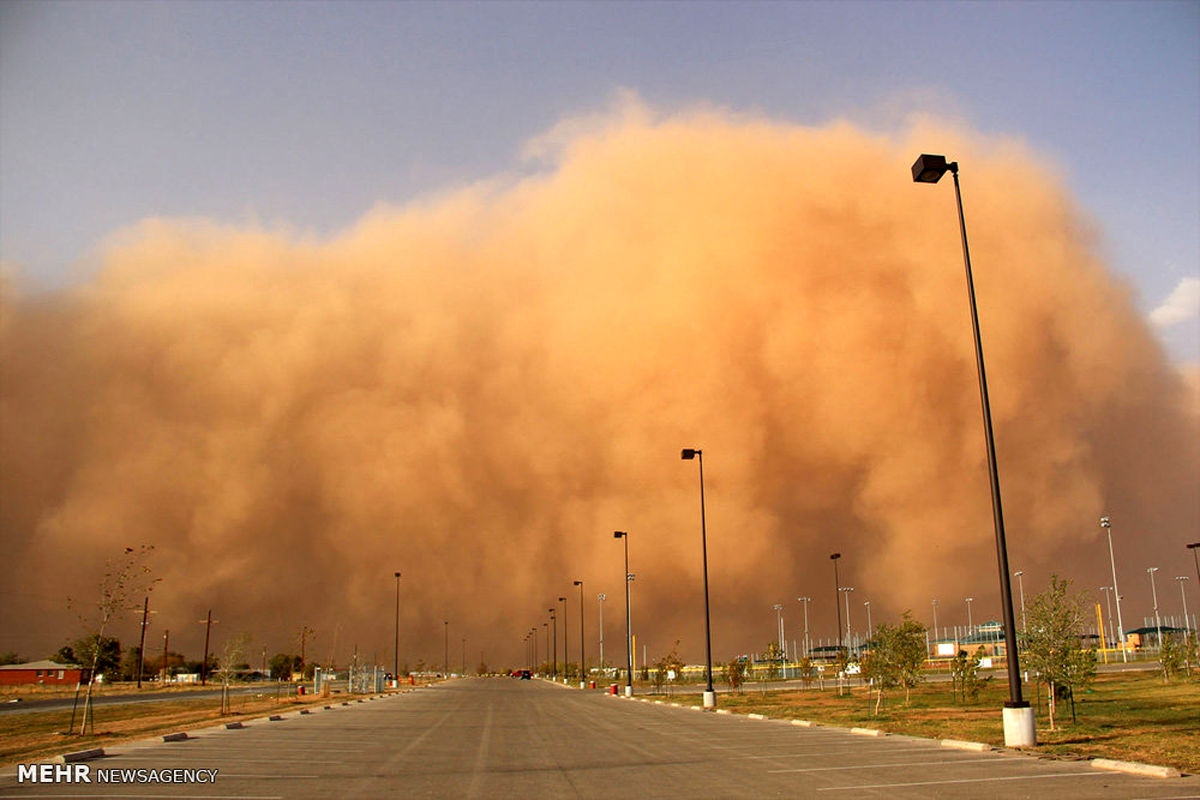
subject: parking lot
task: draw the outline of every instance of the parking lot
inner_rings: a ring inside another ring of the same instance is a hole
[[[793,724],[622,699],[547,683],[503,678],[453,681],[402,694],[248,722],[239,730],[219,726],[193,732],[185,741],[155,741],[113,746],[104,758],[86,762],[91,770],[218,770],[212,783],[74,784],[17,782],[14,768],[6,768],[0,781],[0,797],[80,797],[287,798],[411,796],[442,797],[606,797],[629,791],[640,797],[941,797],[1006,798],[1059,796],[1075,798],[1200,797],[1200,779],[1192,777],[1161,779],[1100,770],[1085,761],[1057,761],[1004,751],[974,751],[951,748],[930,740]]]

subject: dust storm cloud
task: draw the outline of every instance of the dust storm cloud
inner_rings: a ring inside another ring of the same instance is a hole
[[[310,653],[345,661],[352,645],[390,665],[395,570],[402,570],[401,661],[442,661],[442,620],[450,620],[452,664],[466,636],[469,662],[518,663],[522,636],[565,593],[573,644],[579,623],[573,579],[584,579],[591,655],[595,656],[596,592],[606,591],[607,656],[623,661],[620,546],[611,531],[630,530],[634,627],[654,658],[680,639],[685,658],[703,658],[696,462],[680,462],[680,447],[704,448],[716,658],[761,647],[775,632],[773,602],[787,602],[793,633],[800,594],[811,595],[813,635],[834,636],[829,552],[842,551],[843,582],[882,619],[941,596],[947,624],[958,597],[976,595],[976,617],[999,618],[993,541],[975,373],[952,188],[912,184],[908,170],[917,152],[944,152],[960,161],[990,381],[1013,569],[1026,569],[1029,591],[1054,568],[1089,588],[1105,574],[1096,517],[1111,514],[1133,573],[1124,582],[1135,613],[1142,562],[1172,564],[1198,526],[1196,402],[1137,313],[1130,291],[1106,271],[1099,242],[1046,165],[1020,145],[926,122],[889,137],[842,124],[809,128],[706,111],[658,118],[638,113],[567,131],[544,172],[461,187],[404,207],[380,206],[332,238],[193,220],[149,220],[113,235],[88,283],[52,295],[24,293],[16,277],[3,286],[0,518],[7,602],[0,625],[12,647],[39,658],[74,633],[61,599],[95,584],[99,564],[128,544],[155,544],[157,626],[198,659],[202,611],[213,606],[223,634],[249,629],[269,651],[288,650],[300,624],[319,631]]]

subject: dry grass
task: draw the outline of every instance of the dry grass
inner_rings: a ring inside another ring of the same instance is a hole
[[[1192,773],[1200,773],[1200,681],[1166,683],[1151,673],[1100,676],[1092,688],[1076,697],[1077,722],[1072,723],[1069,703],[1060,703],[1056,716],[1057,730],[1050,732],[1043,695],[1038,720],[1038,751],[1065,757],[1101,757],[1171,766]],[[1007,697],[1007,685],[991,682],[975,701],[955,703],[948,684],[926,684],[913,691],[910,705],[905,705],[903,691],[888,694],[880,715],[872,716],[873,699],[862,686],[841,697],[832,689],[767,691],[749,690],[740,695],[720,695],[719,705],[739,713],[760,713],[774,718],[799,719],[846,727],[871,727],[898,734],[976,741],[1003,746],[1003,734],[1000,710]],[[699,704],[700,695],[678,695],[677,700]]]
[[[308,695],[301,697],[284,693],[277,701],[273,688],[264,687],[263,694],[230,695],[231,714],[221,715],[219,697],[187,698],[185,693],[176,701],[96,706],[95,735],[65,734],[71,719],[71,711],[24,712],[0,714],[0,765],[46,758],[70,751],[103,746],[129,739],[150,737],[220,722],[253,719],[314,705],[324,705],[334,701],[341,702],[356,696],[344,694],[333,695],[332,699]],[[77,714],[75,725],[78,730],[79,718]]]

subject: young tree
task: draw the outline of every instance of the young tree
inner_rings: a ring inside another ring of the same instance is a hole
[[[781,674],[780,669],[783,659],[783,653],[777,642],[772,641],[768,643],[763,655],[763,659],[768,665],[767,679],[778,679]]]
[[[1094,678],[1096,668],[1095,651],[1082,649],[1080,640],[1086,620],[1082,595],[1070,593],[1070,580],[1061,580],[1054,574],[1047,589],[1035,596],[1027,606],[1027,627],[1021,636],[1022,644],[1022,657],[1027,668],[1039,675],[1039,680],[1048,687],[1048,708],[1051,730],[1055,730],[1056,697],[1060,686],[1073,699],[1074,689],[1083,687]]]
[[[964,703],[968,700],[977,697],[984,683],[978,676],[979,663],[977,658],[961,648],[951,662],[950,666],[952,678],[952,691],[956,693],[956,697],[960,693]]]
[[[221,714],[230,713],[229,690],[230,681],[245,659],[247,650],[252,638],[248,632],[242,632],[232,637],[225,642],[218,664],[218,673],[222,679]]]
[[[885,691],[899,684],[900,676],[897,655],[896,629],[886,623],[882,623],[877,626],[872,638],[872,647],[861,660],[862,673],[869,681],[877,693],[877,699],[872,714],[878,714],[883,702]]]
[[[130,598],[149,593],[158,579],[152,579],[150,568],[146,563],[153,551],[153,546],[142,545],[136,548],[126,547],[121,559],[115,562],[111,559],[106,561],[99,588],[99,597],[93,609],[79,612],[79,620],[89,632],[83,641],[93,642],[92,652],[83,654],[85,666],[90,662],[90,673],[79,733],[83,736],[92,720],[92,694],[108,627],[130,607]],[[68,596],[68,608],[76,608],[76,602]],[[117,666],[119,666],[119,643],[117,649]]]
[[[723,675],[725,682],[729,685],[731,690],[741,694],[746,674],[746,663],[740,659],[734,659],[724,666],[723,671]]]
[[[816,677],[816,668],[814,663],[809,656],[804,656],[797,664],[798,675],[807,689]]]

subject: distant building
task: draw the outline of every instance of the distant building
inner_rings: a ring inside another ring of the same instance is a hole
[[[0,686],[25,685],[73,686],[79,683],[84,670],[81,666],[56,663],[50,660],[43,660],[32,662],[0,666]]]

